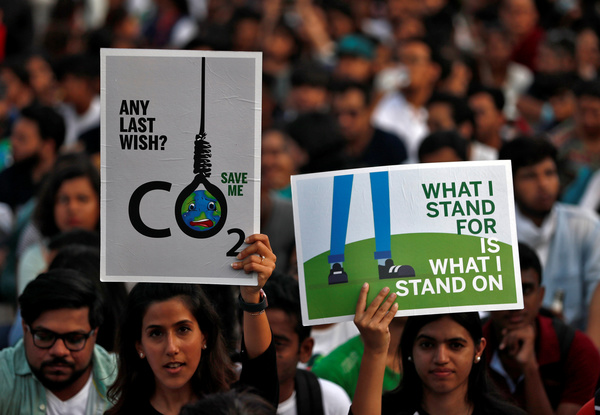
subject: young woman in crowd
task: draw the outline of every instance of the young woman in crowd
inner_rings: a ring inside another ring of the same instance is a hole
[[[130,292],[118,347],[119,355],[119,366],[117,379],[107,394],[115,406],[106,413],[110,415],[138,413],[143,414],[177,414],[184,405],[198,400],[209,394],[226,391],[235,383],[241,387],[254,387],[266,399],[276,405],[279,393],[278,388],[275,351],[271,343],[272,338],[269,324],[265,313],[266,301],[262,289],[275,267],[276,258],[271,249],[268,236],[256,233],[245,240],[249,245],[238,256],[239,261],[232,264],[232,268],[258,274],[258,285],[253,287],[246,286],[240,287],[240,307],[244,310],[243,323],[242,370],[239,381],[227,353],[220,327],[220,319],[199,285],[139,283]]]
[[[386,298],[389,288],[384,288],[367,308],[366,303],[368,288],[366,283],[362,288],[357,305],[355,323],[361,333],[365,346],[359,377],[351,411],[355,415],[371,414],[396,415],[479,415],[524,414],[523,411],[500,400],[492,394],[487,378],[483,355],[486,343],[483,337],[480,319],[476,312],[414,316],[408,318],[401,340],[399,352],[402,358],[403,376],[398,388],[382,396],[382,385],[387,349],[390,337],[388,327],[398,308],[394,292]]]
[[[98,171],[86,156],[75,154],[68,154],[60,157],[41,189],[32,220],[39,233],[41,238],[24,250],[19,262],[17,277],[17,285],[20,293],[26,285],[47,267],[47,242],[58,234],[76,229],[91,231],[99,231],[100,215],[100,176]]]

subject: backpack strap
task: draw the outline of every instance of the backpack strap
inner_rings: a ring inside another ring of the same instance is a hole
[[[552,328],[556,333],[559,349],[559,359],[555,362],[540,366],[539,371],[544,383],[544,389],[552,407],[555,408],[559,405],[566,378],[567,369],[566,364],[571,345],[575,336],[575,329],[556,318],[552,318]]]
[[[323,404],[321,389],[318,379],[314,374],[308,371],[300,369],[297,369],[295,377],[296,402],[297,412],[298,415],[324,415]]]
[[[576,330],[571,326],[565,323],[557,318],[553,318],[552,323],[558,339],[560,348],[560,356],[561,362],[565,362],[567,358],[572,342],[575,336]]]

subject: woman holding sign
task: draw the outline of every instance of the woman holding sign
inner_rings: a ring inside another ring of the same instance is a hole
[[[483,337],[480,319],[477,312],[417,316],[409,317],[402,335],[399,351],[402,358],[403,376],[398,388],[382,396],[382,386],[387,350],[390,339],[388,327],[398,308],[394,292],[386,298],[390,288],[384,288],[366,308],[368,283],[361,288],[356,310],[355,323],[361,333],[365,347],[355,394],[351,409],[354,415],[370,414],[471,415],[525,414],[522,410],[505,403],[492,395],[482,357],[486,343]]]
[[[220,319],[199,285],[187,284],[164,284],[140,283],[133,288],[129,296],[119,344],[119,372],[115,382],[108,392],[109,399],[115,404],[106,414],[178,414],[183,405],[201,399],[208,394],[230,390],[237,377],[226,350],[220,326]],[[243,323],[242,371],[238,384],[256,387],[261,395],[276,405],[278,401],[278,389],[275,353],[269,324],[264,310],[267,304],[262,289],[275,267],[276,258],[271,249],[268,236],[256,233],[245,240],[249,245],[237,256],[240,261],[232,264],[232,268],[258,274],[258,285],[254,287],[240,287],[239,303],[244,312]]]

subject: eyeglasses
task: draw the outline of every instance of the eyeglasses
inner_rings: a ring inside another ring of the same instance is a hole
[[[82,333],[72,332],[63,334],[59,334],[49,330],[41,329],[33,329],[29,326],[28,326],[33,338],[33,342],[36,347],[43,349],[48,349],[54,346],[57,339],[63,340],[66,348],[71,351],[79,351],[84,348],[88,338],[93,334],[95,329],[93,329],[88,333]]]

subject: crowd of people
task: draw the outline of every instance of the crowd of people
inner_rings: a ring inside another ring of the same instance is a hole
[[[593,0],[10,0],[0,3],[0,414],[22,413],[303,414],[575,414],[583,407],[589,413],[600,376],[600,63],[600,10]],[[100,48],[142,48],[262,52],[261,234],[251,236],[233,268],[259,274],[259,286],[239,288],[185,285],[100,283]],[[393,319],[395,295],[383,290],[367,305],[367,284],[358,297],[355,322],[305,327],[301,321],[290,182],[293,174],[400,164],[500,159],[511,161],[525,309],[492,313],[482,320],[475,312]]]

